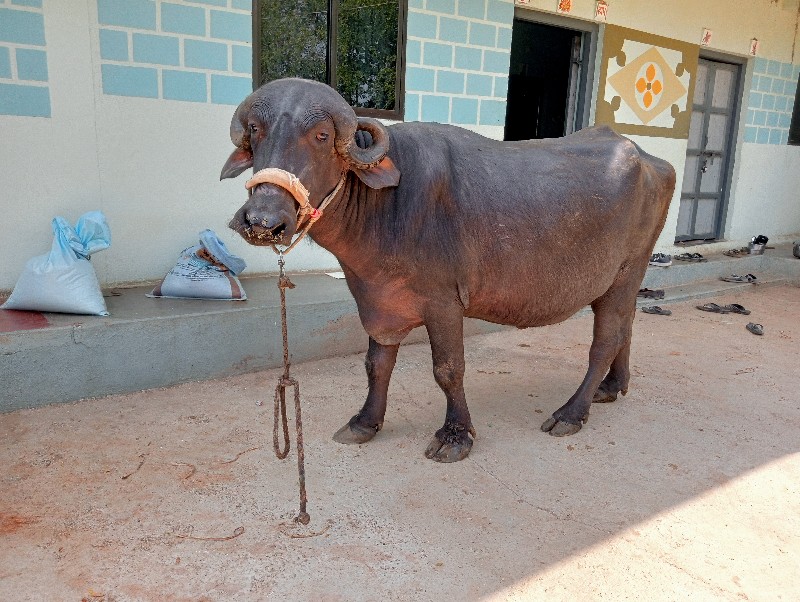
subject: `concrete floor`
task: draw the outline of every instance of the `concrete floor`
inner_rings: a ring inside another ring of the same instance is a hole
[[[297,477],[293,454],[281,463],[271,452],[272,395],[280,370],[0,414],[0,600],[181,601],[276,600],[352,601],[367,600],[800,600],[800,380],[796,374],[800,332],[800,287],[759,285],[714,298],[671,304],[672,317],[636,314],[630,393],[613,404],[594,405],[590,420],[578,434],[559,440],[539,431],[539,424],[571,395],[584,374],[591,332],[590,315],[547,328],[478,335],[467,340],[467,396],[478,435],[470,457],[458,464],[442,465],[426,460],[421,453],[444,418],[444,400],[431,375],[429,349],[422,344],[402,347],[395,371],[384,430],[369,444],[349,448],[332,442],[330,435],[360,407],[367,389],[362,356],[339,357],[292,366],[301,384],[311,524],[303,528],[290,522],[297,510]],[[744,304],[751,316],[702,313],[694,305],[709,301]],[[760,338],[744,329],[749,320],[765,325]]]

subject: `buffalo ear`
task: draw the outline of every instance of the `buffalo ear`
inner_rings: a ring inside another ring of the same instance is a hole
[[[374,189],[378,189],[398,186],[401,174],[390,158],[386,156],[376,165],[367,169],[362,169],[354,168],[352,169],[359,178],[368,186]]]
[[[220,180],[228,178],[234,178],[253,165],[253,153],[249,150],[245,150],[240,147],[233,151],[223,167],[220,176]]]

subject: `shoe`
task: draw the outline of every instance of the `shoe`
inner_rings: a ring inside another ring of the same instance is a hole
[[[757,277],[752,274],[747,274],[743,276],[735,274],[731,274],[730,276],[720,277],[720,280],[728,282],[738,282],[743,283],[748,282],[753,284],[757,284]]]
[[[763,327],[761,324],[753,323],[749,323],[745,326],[747,330],[756,335],[763,335],[764,333]]]
[[[723,256],[724,255],[731,257],[741,258],[742,257],[749,254],[749,247],[743,247],[738,249],[731,249],[723,252]]]
[[[730,310],[726,309],[727,308],[722,307],[715,303],[707,303],[703,305],[696,306],[699,310],[716,313],[725,314],[730,313]]]
[[[656,253],[651,256],[649,263],[650,266],[667,267],[672,265],[672,259],[671,255],[660,253]]]
[[[667,316],[672,314],[671,310],[661,308],[660,306],[655,305],[653,306],[647,306],[640,308],[640,311],[650,314],[663,315]]]
[[[752,312],[743,306],[739,304],[734,303],[722,306],[722,309],[726,310],[731,313],[735,313],[744,315],[748,315]]]
[[[698,253],[684,253],[674,257],[675,260],[690,262],[705,262],[708,260]]]
[[[652,290],[648,288],[638,290],[637,297],[651,299],[664,299],[664,290],[658,289]]]

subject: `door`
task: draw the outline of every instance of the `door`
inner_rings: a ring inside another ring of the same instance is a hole
[[[583,80],[581,68],[588,50],[587,33],[562,27],[515,19],[513,25],[505,131],[504,140],[519,140],[561,137],[581,128],[582,124],[584,95],[581,91]]]
[[[730,167],[732,129],[737,102],[736,94],[740,69],[737,65],[701,58],[698,64],[684,175],[682,185],[676,237],[676,242],[691,240],[712,240],[720,237],[727,193],[728,174]]]

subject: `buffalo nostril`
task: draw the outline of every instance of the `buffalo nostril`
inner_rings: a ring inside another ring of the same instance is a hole
[[[258,213],[252,213],[248,212],[245,217],[247,222],[249,225],[263,228],[267,230],[271,230],[282,225],[279,219],[262,215]]]
[[[278,217],[271,217],[255,212],[249,212],[244,216],[247,223],[246,228],[256,233],[261,237],[268,236],[276,238],[282,235],[286,229],[286,225],[284,221]]]

